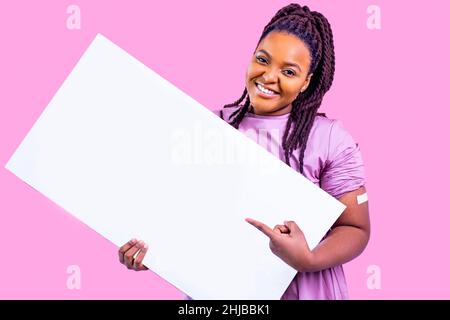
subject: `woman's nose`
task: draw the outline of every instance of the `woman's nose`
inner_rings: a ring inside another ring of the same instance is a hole
[[[263,75],[263,79],[265,83],[272,82],[276,82],[277,74],[275,68],[273,68],[271,69],[266,71]]]

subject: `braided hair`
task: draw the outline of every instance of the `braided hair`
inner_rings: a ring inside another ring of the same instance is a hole
[[[303,93],[299,93],[292,103],[292,109],[287,122],[286,129],[283,136],[282,143],[286,163],[290,165],[289,159],[295,149],[300,148],[299,164],[301,173],[303,174],[303,159],[308,137],[316,115],[327,117],[322,113],[317,113],[325,94],[330,88],[333,81],[335,69],[335,60],[333,36],[329,22],[321,13],[312,11],[306,6],[293,3],[281,8],[265,27],[257,45],[272,31],[286,32],[296,36],[305,42],[309,49],[311,58],[311,65],[308,75],[313,73],[309,86]],[[237,129],[248,111],[252,113],[253,109],[250,105],[250,99],[245,88],[241,97],[233,103],[225,105],[224,108],[239,106],[230,116],[229,123]],[[240,105],[245,100],[244,105]]]

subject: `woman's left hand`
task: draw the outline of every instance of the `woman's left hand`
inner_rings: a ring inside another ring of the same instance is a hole
[[[289,265],[298,271],[303,272],[308,271],[312,271],[313,267],[313,254],[309,248],[303,233],[296,223],[293,221],[288,221],[284,222],[284,225],[277,225],[272,229],[263,223],[253,219],[248,218],[245,220],[269,237],[270,241],[269,245],[272,252]]]

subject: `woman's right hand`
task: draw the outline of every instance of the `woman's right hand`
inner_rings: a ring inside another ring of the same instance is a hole
[[[141,240],[132,239],[121,247],[118,252],[120,262],[125,265],[128,269],[138,271],[148,270],[148,268],[143,265],[142,262],[148,249],[148,245]]]

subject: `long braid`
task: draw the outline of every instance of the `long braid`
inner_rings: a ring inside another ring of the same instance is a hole
[[[236,114],[235,118],[229,123],[237,129],[239,125],[245,116],[250,106],[250,98],[247,96],[246,100],[242,108],[239,109],[234,112],[230,117],[230,118]]]
[[[308,7],[293,3],[279,10],[264,29],[257,45],[272,31],[285,31],[298,37],[306,43],[311,53],[311,66],[308,74],[313,73],[309,86],[304,92],[299,94],[292,103],[292,109],[288,119],[282,141],[286,163],[290,166],[290,158],[295,150],[299,148],[299,160],[300,172],[303,173],[303,160],[309,134],[317,115],[325,116],[325,114],[317,112],[325,94],[330,88],[333,81],[335,69],[335,61],[333,35],[329,22],[321,13],[311,11]],[[239,106],[239,108],[230,115],[231,124],[237,129],[248,111],[252,109],[246,88],[241,98],[233,103],[223,106],[227,107]],[[245,99],[244,106],[239,105]]]
[[[238,105],[242,102],[247,95],[247,88],[245,88],[243,93],[241,97],[239,99],[232,103],[224,106],[224,108],[231,107]]]

